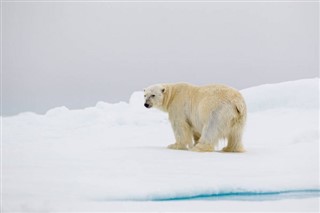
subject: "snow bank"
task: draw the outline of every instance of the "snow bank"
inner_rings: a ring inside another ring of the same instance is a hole
[[[282,108],[308,109],[319,109],[319,78],[313,79],[307,79],[281,83],[275,84],[268,84],[242,90],[241,92],[244,96],[247,103],[249,112],[254,112],[271,109]]]
[[[65,107],[60,107],[49,110],[44,116],[31,113],[24,113],[17,116],[3,118],[3,170],[3,208],[7,211],[35,210],[44,208],[54,211],[58,205],[65,212],[69,208],[80,211],[77,207],[86,203],[91,207],[100,206],[101,202],[120,200],[125,201],[164,200],[199,196],[244,193],[268,193],[290,191],[307,191],[319,192],[319,97],[319,79],[308,79],[250,88],[242,91],[249,108],[248,122],[244,136],[247,153],[235,154],[217,152],[211,153],[199,153],[169,150],[164,148],[175,140],[166,114],[156,110],[148,110],[143,107],[143,92],[134,92],[128,103],[109,104],[100,101],[95,106],[80,110],[70,110]]]

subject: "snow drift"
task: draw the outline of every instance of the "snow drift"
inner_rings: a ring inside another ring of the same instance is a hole
[[[65,107],[60,107],[49,110],[45,115],[26,113],[11,117],[3,117],[2,169],[3,175],[3,210],[35,209],[44,205],[55,206],[62,202],[82,203],[121,200],[165,200],[216,195],[244,193],[274,193],[290,191],[309,191],[319,193],[319,78],[248,88],[241,91],[247,103],[249,112],[244,138],[246,153],[197,153],[186,151],[169,150],[164,148],[175,140],[166,114],[156,110],[144,109],[142,92],[134,92],[128,103],[111,104],[100,102],[95,106],[80,110],[70,110]]]

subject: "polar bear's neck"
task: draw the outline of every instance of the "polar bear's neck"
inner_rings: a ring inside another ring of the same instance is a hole
[[[163,108],[162,110],[166,112],[168,112],[175,93],[176,92],[174,87],[170,85],[166,85],[166,90],[163,100],[162,108]]]

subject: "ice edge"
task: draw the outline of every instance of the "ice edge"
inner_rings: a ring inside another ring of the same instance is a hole
[[[169,201],[190,200],[203,200],[217,198],[217,199],[221,198],[236,197],[240,198],[241,197],[260,196],[264,196],[273,195],[286,197],[290,195],[294,197],[299,197],[302,195],[306,195],[306,194],[310,197],[320,197],[320,189],[307,189],[303,190],[291,190],[279,191],[257,192],[250,191],[228,192],[216,193],[206,194],[202,194],[186,196],[171,197],[155,198],[154,198],[149,201]],[[260,200],[264,200],[266,199],[262,199]]]
[[[294,190],[272,191],[259,192],[253,191],[246,191],[230,192],[210,193],[198,194],[194,195],[168,196],[151,195],[147,196],[131,198],[115,198],[117,199],[99,198],[93,200],[96,201],[101,202],[116,201],[124,201],[139,202],[148,201],[152,202],[171,201],[176,201],[199,200],[227,200],[229,199],[241,201],[242,200],[251,200],[262,201],[271,200],[275,198],[279,199],[294,198],[303,198],[316,197],[320,197],[320,189],[305,189],[301,190]]]

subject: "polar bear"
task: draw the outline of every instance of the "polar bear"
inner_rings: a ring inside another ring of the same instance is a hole
[[[236,89],[223,85],[216,84],[205,86],[197,86],[186,83],[175,83],[173,84],[158,84],[150,86],[144,90],[145,107],[148,108],[154,107],[159,109],[168,113],[175,137],[176,142],[167,147],[171,149],[180,149],[185,150],[189,148],[191,151],[206,152],[213,152],[220,139],[227,139],[228,142],[223,151],[228,152],[244,152],[242,141],[242,137],[247,115],[246,105],[243,97]]]

